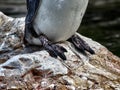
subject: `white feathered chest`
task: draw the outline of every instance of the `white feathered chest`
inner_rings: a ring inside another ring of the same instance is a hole
[[[42,0],[35,18],[34,21],[33,25],[35,30],[38,35],[42,33],[46,35],[49,39],[53,41],[53,42],[64,41],[71,37],[77,30],[80,24],[82,19],[88,3],[88,0]]]

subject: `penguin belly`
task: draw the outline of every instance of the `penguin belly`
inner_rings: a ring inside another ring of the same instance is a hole
[[[38,35],[42,34],[46,35],[48,39],[54,42],[64,41],[71,37],[76,32],[79,27],[85,11],[88,3],[88,0],[42,0],[40,5],[39,6],[38,12],[36,14],[35,18],[33,22],[33,26],[35,30],[35,31]]]

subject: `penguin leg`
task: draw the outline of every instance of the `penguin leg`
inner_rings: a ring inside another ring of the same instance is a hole
[[[38,45],[38,46],[42,45],[39,39],[38,40],[38,36],[35,31],[31,26],[31,24],[27,25],[25,25],[25,31],[23,43],[26,45],[24,46],[31,45]]]
[[[42,34],[38,36],[34,31],[35,30],[31,30],[34,29],[29,27],[31,25],[26,25],[25,27],[25,31],[24,42],[25,46],[34,45],[39,46],[43,46],[43,47],[50,55],[51,56],[57,58],[58,55],[61,59],[66,60],[66,55],[65,57],[64,53],[67,52],[67,50],[61,46],[57,45],[53,43],[49,40],[48,40],[46,36]]]
[[[40,42],[41,42],[43,47],[50,55],[51,56],[57,58],[58,55],[61,59],[66,60],[66,56],[63,54],[68,51],[67,50],[61,46],[57,45],[53,43],[49,40],[47,39],[48,38],[43,35],[42,34],[39,38]]]
[[[86,52],[84,51],[87,51],[92,54],[95,54],[94,50],[90,48],[90,46],[83,40],[77,35],[76,34],[74,35],[69,39],[67,40],[70,41],[72,44],[73,42],[73,46],[74,45],[77,50],[78,48],[78,52],[79,51],[86,55]]]

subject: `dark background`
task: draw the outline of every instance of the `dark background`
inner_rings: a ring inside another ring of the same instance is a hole
[[[90,0],[85,16],[84,16],[82,24],[78,31],[79,32],[83,35],[88,37],[92,38],[92,39],[97,41],[105,46],[111,51],[118,56],[120,56],[120,0]],[[0,11],[1,11],[10,16],[15,17],[20,17],[25,16],[26,12],[26,8],[25,1],[27,0],[0,0]]]

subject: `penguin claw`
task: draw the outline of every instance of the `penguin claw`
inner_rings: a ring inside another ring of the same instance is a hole
[[[51,56],[55,58],[57,58],[57,54],[54,49],[50,46],[46,46],[44,47],[45,49],[50,55]]]
[[[61,59],[66,60],[66,56],[63,54],[68,51],[67,50],[61,46],[54,44],[52,46],[55,51],[57,54]]]
[[[66,57],[64,53],[68,51],[63,47],[55,44],[54,44],[48,40],[45,36],[42,36],[39,38],[44,48],[50,55],[51,56],[55,58],[57,58],[59,56],[61,59],[66,60]]]
[[[69,42],[73,43],[74,46],[81,52],[86,55],[86,52],[84,51],[87,51],[92,54],[95,54],[94,50],[90,48],[90,46],[83,40],[77,35],[73,35],[68,41],[71,41]]]
[[[47,51],[50,55],[51,56],[55,58],[57,58],[58,55],[61,59],[66,60],[66,55],[65,57],[64,52],[68,51],[64,48],[60,46],[55,44],[50,44],[52,45],[48,44],[46,46],[45,44],[45,48],[44,46],[45,50],[47,50]]]

